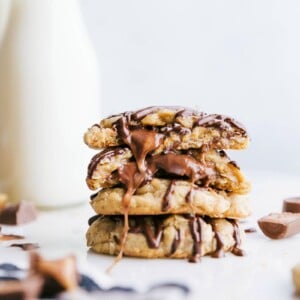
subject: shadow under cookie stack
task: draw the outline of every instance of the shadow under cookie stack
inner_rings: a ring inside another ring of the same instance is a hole
[[[250,185],[235,162],[230,160],[224,149],[243,149],[247,147],[249,138],[244,127],[232,118],[222,115],[201,113],[192,109],[177,107],[149,107],[133,112],[127,112],[107,118],[89,128],[84,137],[85,142],[89,147],[102,150],[93,157],[88,167],[87,183],[90,189],[98,191],[91,196],[91,206],[97,214],[88,221],[90,226],[86,235],[88,244],[95,252],[118,256],[117,261],[124,255],[128,256],[154,258],[187,258],[192,262],[198,261],[200,257],[209,254],[214,257],[222,257],[227,251],[239,256],[244,254],[241,248],[242,233],[238,225],[238,219],[249,217],[250,211],[247,194],[250,189]]]

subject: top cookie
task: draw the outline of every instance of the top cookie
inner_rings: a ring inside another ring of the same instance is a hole
[[[137,145],[137,151],[149,153],[151,151],[157,154],[167,150],[184,150],[192,148],[200,148],[204,145],[210,148],[221,149],[245,149],[250,141],[246,130],[242,124],[227,116],[215,114],[208,114],[191,109],[182,107],[154,106],[135,111],[126,112],[103,119],[100,123],[94,125],[85,133],[84,138],[85,143],[91,148],[100,149],[113,146],[125,145]]]

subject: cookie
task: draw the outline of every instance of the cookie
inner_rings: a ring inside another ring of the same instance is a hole
[[[154,217],[144,216],[129,216],[129,231],[122,250],[124,255],[129,256],[151,258],[161,258],[165,257],[174,258],[189,258],[190,261],[195,262],[202,256],[209,254],[215,257],[222,257],[224,253],[230,251],[237,255],[245,255],[241,247],[241,232],[235,220],[225,219],[212,219],[208,217],[195,216],[191,215],[167,215]],[[122,216],[98,216],[92,220],[86,235],[87,241],[87,245],[92,248],[95,252],[112,255],[117,255],[121,250],[121,238],[124,224]]]
[[[155,178],[143,186],[137,189],[135,193],[130,198],[130,202],[128,206],[128,213],[135,215],[139,214],[144,215],[166,214],[171,213],[175,214],[188,213],[194,213],[206,215],[217,218],[244,218],[250,215],[251,212],[247,196],[219,191],[209,188],[200,188],[196,185],[186,180],[175,180]],[[91,205],[97,214],[113,215],[116,214],[124,214],[125,212],[123,201],[126,190],[121,187],[115,187],[101,190],[96,194],[91,196]]]
[[[198,150],[171,152],[154,156],[150,156],[146,159],[146,163],[153,176],[158,177],[173,177],[177,175],[179,177],[178,173],[179,166],[184,166],[185,170],[190,166],[195,169],[195,171],[198,166],[199,172],[204,173],[204,180],[199,180],[195,183],[200,186],[206,185],[217,189],[240,194],[245,194],[249,192],[250,188],[250,184],[245,178],[241,171],[234,161],[231,161],[224,151],[219,151],[212,149],[205,152]],[[126,147],[115,147],[104,150],[93,157],[88,168],[88,174],[86,180],[88,187],[93,190],[112,187],[120,184],[120,174],[119,170],[132,161],[133,155],[130,149]],[[183,179],[193,180],[185,174]],[[182,173],[188,173],[193,176],[193,172],[189,172],[183,170]],[[150,178],[150,171],[146,175],[148,181]],[[174,168],[169,168],[171,163]],[[168,173],[168,171],[175,172],[175,173]]]
[[[209,148],[226,149],[243,149],[247,147],[249,140],[247,132],[243,125],[228,116],[213,114],[208,114],[187,108],[179,107],[157,107],[153,106],[136,111],[125,112],[121,114],[109,117],[94,125],[85,133],[84,138],[85,143],[91,148],[100,149],[113,146],[126,145],[130,145],[133,141],[142,144],[149,144],[149,140],[153,145],[150,150],[156,153],[160,153],[166,150],[184,150],[192,148],[199,148],[205,145],[209,145]]]

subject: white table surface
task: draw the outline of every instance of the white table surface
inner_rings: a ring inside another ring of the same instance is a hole
[[[300,178],[294,176],[270,173],[253,173],[250,177],[253,183],[253,189],[251,196],[254,211],[252,217],[245,222],[241,224],[243,228],[256,227],[258,232],[246,234],[246,240],[243,247],[248,255],[244,257],[237,257],[229,253],[225,258],[217,259],[205,257],[197,264],[189,263],[185,260],[159,259],[148,260],[144,259],[124,258],[113,270],[110,276],[104,274],[105,269],[113,262],[113,258],[108,256],[94,254],[88,250],[85,244],[85,236],[88,218],[94,214],[88,203],[68,209],[40,212],[38,220],[30,224],[18,227],[8,226],[3,227],[3,233],[18,233],[26,236],[26,241],[40,243],[40,252],[50,258],[72,253],[77,256],[81,270],[94,274],[103,285],[117,284],[130,285],[142,290],[155,283],[166,281],[182,282],[188,285],[192,290],[191,299],[299,299],[295,296],[291,275],[291,269],[295,264],[300,263],[300,234],[283,240],[270,240],[261,233],[257,226],[256,219],[271,212],[281,211],[282,199],[291,196],[300,195]],[[1,242],[0,247],[0,263],[9,261],[27,267],[27,253],[17,248],[9,248],[8,245],[12,242]]]

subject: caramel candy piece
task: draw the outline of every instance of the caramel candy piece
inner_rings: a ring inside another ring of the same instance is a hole
[[[296,265],[292,270],[292,272],[293,280],[296,292],[297,293],[300,295],[300,264]]]
[[[30,258],[30,272],[33,274],[37,274],[42,276],[45,280],[42,293],[42,297],[51,297],[56,294],[63,291],[68,290],[73,290],[77,288],[78,284],[78,274],[76,266],[76,260],[75,256],[71,255],[61,259],[53,260],[46,260],[39,255],[35,252],[32,252]]]
[[[25,201],[23,201],[17,204],[10,204],[3,207],[0,211],[0,224],[15,225],[24,224],[29,222],[35,220],[37,216],[37,212],[33,204]]]
[[[267,216],[263,217],[258,220],[258,225],[265,235],[272,239],[279,239],[284,238],[300,233],[300,213],[294,213],[284,212],[282,213],[273,213]]]
[[[283,212],[300,213],[300,197],[290,197],[292,198],[288,198],[283,201]]]

